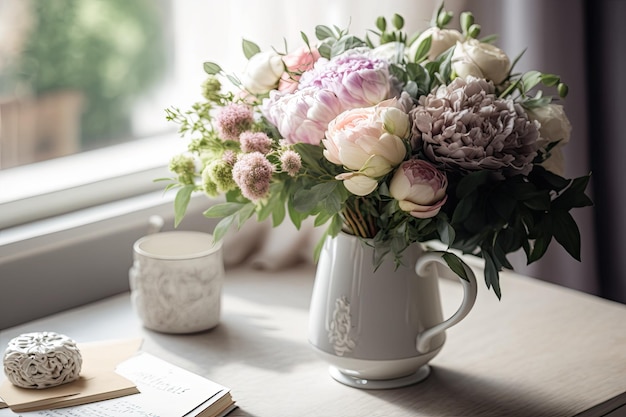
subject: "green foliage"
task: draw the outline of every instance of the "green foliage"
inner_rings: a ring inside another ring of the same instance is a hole
[[[84,92],[86,107],[82,117],[81,130],[84,142],[92,142],[99,139],[108,139],[128,134],[130,127],[129,115],[133,100],[150,87],[160,78],[166,65],[161,13],[151,0],[55,0],[32,2],[36,26],[28,38],[19,61],[13,69],[22,82],[29,84],[37,95],[52,91],[68,89]]]

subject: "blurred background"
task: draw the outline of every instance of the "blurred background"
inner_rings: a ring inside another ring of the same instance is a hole
[[[299,46],[301,30],[313,40],[315,24],[336,25],[360,36],[373,27],[377,16],[404,15],[408,33],[425,29],[440,2],[407,0],[320,0],[294,3],[286,0],[49,0],[0,0],[0,170],[10,175],[11,169],[140,139],[175,131],[175,126],[166,123],[164,109],[173,105],[184,109],[200,98],[199,86],[204,79],[203,61],[217,61],[228,72],[240,71],[246,61],[241,50],[242,37],[256,42],[262,49]],[[541,261],[528,267],[522,254],[512,260],[518,272],[626,303],[626,220],[626,193],[621,179],[626,178],[626,138],[620,123],[625,111],[620,99],[626,92],[624,77],[626,41],[623,19],[626,15],[626,2],[618,0],[447,0],[444,5],[458,16],[462,10],[472,10],[482,28],[481,35],[499,34],[496,44],[513,57],[526,50],[516,69],[520,71],[535,69],[560,75],[571,89],[564,105],[574,128],[572,138],[566,149],[566,175],[573,178],[594,171],[590,190],[596,207],[574,211],[583,242],[581,263],[575,261],[555,244]]]

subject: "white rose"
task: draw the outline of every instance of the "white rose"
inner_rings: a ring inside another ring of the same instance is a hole
[[[242,84],[247,91],[253,94],[264,94],[277,87],[278,82],[284,71],[284,65],[280,55],[273,51],[264,51],[256,54],[251,57],[247,64],[242,77]]]
[[[548,170],[558,175],[563,175],[564,169],[564,158],[562,148],[569,142],[572,128],[569,120],[564,110],[562,105],[552,104],[527,110],[527,114],[530,120],[535,120],[541,124],[539,130],[540,136],[545,142],[545,147],[555,142],[559,142],[550,150],[550,156],[542,165]]]
[[[475,76],[493,81],[495,84],[499,84],[505,80],[510,70],[510,61],[507,55],[500,49],[493,45],[472,38],[462,42],[457,42],[455,49],[452,56],[452,67],[455,73],[460,77],[465,77],[469,75]]]
[[[401,42],[389,42],[381,45],[371,50],[370,56],[386,60],[392,63],[401,63],[404,56],[405,50],[405,44]]]
[[[451,29],[442,29],[435,27],[430,27],[420,34],[418,38],[412,43],[408,51],[408,57],[411,62],[414,58],[420,43],[429,36],[431,36],[431,46],[428,55],[429,60],[435,60],[439,55],[455,45],[457,41],[463,41],[463,36],[459,31]]]

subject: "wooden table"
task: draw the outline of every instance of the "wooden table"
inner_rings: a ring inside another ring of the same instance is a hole
[[[432,372],[426,380],[410,387],[381,391],[361,390],[342,385],[329,376],[326,364],[317,358],[307,343],[308,304],[314,277],[314,267],[305,266],[276,273],[250,270],[245,267],[227,270],[221,324],[211,331],[190,335],[161,334],[143,328],[131,307],[128,293],[2,331],[0,335],[1,347],[20,333],[35,331],[54,331],[66,334],[81,342],[109,339],[142,337],[144,350],[231,388],[239,407],[231,416],[487,416],[587,416],[624,414],[626,401],[626,306],[529,278],[510,273],[502,274],[503,300],[499,301],[481,282],[476,306],[465,320],[447,332],[447,340],[441,353],[431,362]],[[459,283],[441,279],[441,289],[445,311],[451,313],[462,298]]]

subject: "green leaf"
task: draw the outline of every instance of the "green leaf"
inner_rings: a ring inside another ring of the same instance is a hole
[[[554,237],[559,244],[575,259],[579,261],[581,260],[580,255],[580,233],[577,224],[569,212],[559,210],[552,213],[553,229]]]
[[[308,37],[305,33],[301,31],[300,33],[303,40],[303,41],[307,47],[311,47],[308,45],[310,45]]]
[[[222,69],[218,64],[211,62],[205,62],[203,65],[204,70],[207,74],[211,75],[215,75],[220,73],[221,71],[222,73]]]
[[[213,231],[213,236],[215,241],[221,241],[228,231],[233,223],[236,216],[229,216],[220,220]]]
[[[590,177],[589,175],[580,177],[573,180],[568,188],[559,196],[553,201],[553,209],[562,209],[568,211],[572,208],[577,207],[579,208],[593,205],[593,203],[589,197],[584,192],[588,184]]]
[[[449,247],[453,244],[455,237],[455,231],[453,227],[444,219],[439,218],[437,224],[437,229],[439,237],[443,243]]]
[[[184,217],[189,203],[192,192],[195,190],[195,185],[185,185],[179,189],[175,197],[174,203],[175,221],[175,227],[177,227]]]
[[[396,14],[393,15],[392,20],[393,25],[397,31],[403,28],[405,23],[404,18],[400,15],[396,13]]]
[[[488,288],[493,287],[494,292],[499,299],[501,299],[501,291],[499,281],[499,272],[493,259],[491,254],[488,252],[483,250],[481,253],[485,261],[485,281]]]
[[[456,193],[457,197],[461,199],[466,197],[470,194],[474,192],[477,188],[484,184],[488,182],[489,178],[490,172],[486,170],[474,172],[464,177],[458,184],[456,189]]]
[[[282,223],[284,219],[286,216],[286,211],[284,203],[279,203],[274,205],[274,209],[272,212],[272,221],[273,227],[275,227]]]
[[[246,204],[242,203],[227,202],[213,205],[206,210],[203,214],[204,216],[209,218],[224,217],[232,215],[236,213],[242,209]]]
[[[242,41],[242,45],[244,56],[245,54],[246,59],[250,59],[253,56],[260,52],[260,47],[255,43],[251,41],[244,39]]]
[[[382,32],[383,32],[386,30],[387,24],[386,19],[382,16],[378,16],[375,23],[376,24],[376,28]]]
[[[419,45],[413,58],[413,62],[418,63],[426,59],[431,48],[432,42],[432,36],[428,36],[421,41]]]
[[[322,41],[328,38],[333,38],[335,37],[333,31],[328,27],[323,25],[319,25],[315,27],[315,34],[318,40]]]
[[[450,269],[460,277],[466,281],[469,281],[469,276],[468,272],[471,268],[456,255],[450,252],[444,252],[442,257]]]
[[[547,86],[556,86],[560,81],[560,77],[556,75],[552,74],[542,74],[541,79],[542,83]]]
[[[541,219],[541,221],[537,224],[535,229],[539,232],[533,243],[531,252],[528,258],[528,264],[532,263],[540,259],[545,253],[551,241],[553,236],[553,232],[552,219],[550,215],[544,215]]]
[[[532,70],[523,74],[521,78],[524,93],[529,91],[541,82],[542,73],[536,70]]]

